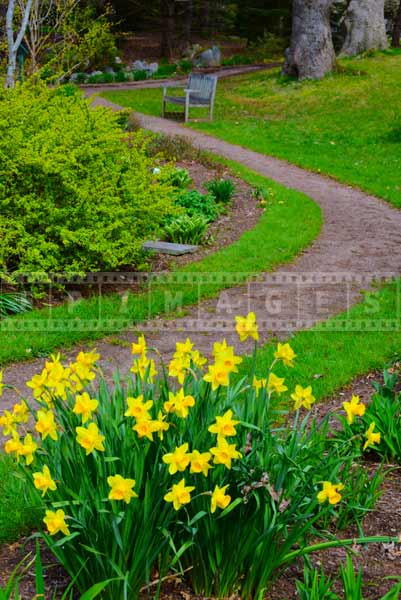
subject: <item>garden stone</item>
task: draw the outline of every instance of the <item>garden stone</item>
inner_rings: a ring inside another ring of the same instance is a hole
[[[116,73],[112,67],[106,67],[104,70],[104,72],[108,74],[112,74],[114,77],[116,74]]]
[[[222,56],[220,48],[218,46],[214,46],[211,48],[206,50],[199,55],[195,59],[195,65],[201,67],[216,67],[221,65]]]
[[[150,63],[145,67],[145,71],[146,71],[152,74],[152,75],[158,71],[159,66],[157,62],[152,62],[154,63]]]
[[[162,254],[166,254],[178,256],[183,254],[196,252],[199,246],[192,245],[178,244],[166,242],[158,241],[147,241],[141,246],[145,250],[151,250]]]

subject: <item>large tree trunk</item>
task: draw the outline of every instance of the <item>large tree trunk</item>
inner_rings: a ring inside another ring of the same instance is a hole
[[[162,21],[161,19],[162,30],[161,51],[161,55],[169,59],[173,58],[175,43],[175,0],[161,0],[161,13]]]
[[[344,21],[347,32],[345,41],[342,49],[340,55],[345,56],[352,56],[370,50],[382,50],[388,47],[384,16],[384,0],[351,0],[345,15]]]
[[[396,17],[394,22],[392,34],[392,46],[396,48],[400,47],[401,25],[401,0],[400,1]]]
[[[303,79],[321,79],[335,67],[335,56],[330,25],[330,8],[334,0],[293,0],[293,17],[291,45],[287,52],[283,73]]]

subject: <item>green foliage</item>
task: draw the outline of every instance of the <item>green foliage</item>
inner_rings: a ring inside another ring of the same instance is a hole
[[[175,243],[199,245],[204,241],[208,226],[208,220],[200,214],[194,214],[193,216],[183,215],[178,216],[165,226],[164,230],[167,241]]]
[[[177,167],[166,173],[166,177],[164,179],[169,183],[175,188],[181,189],[185,189],[193,182],[187,170],[183,168]]]
[[[154,178],[153,171],[154,161],[146,156],[144,138],[139,134],[132,136],[130,145],[122,143],[123,134],[118,124],[119,117],[104,109],[92,110],[78,92],[71,95],[71,90],[24,86],[13,91],[7,90],[0,91],[0,161],[2,165],[0,180],[0,204],[3,217],[0,224],[0,270],[8,272],[57,271],[80,272],[115,269],[123,265],[139,266],[142,260],[141,244],[144,239],[156,233],[167,215],[175,214],[169,186]]]
[[[133,72],[133,77],[134,81],[142,81],[147,79],[147,72],[144,70],[137,70]]]
[[[0,318],[8,315],[19,314],[29,311],[33,307],[30,301],[26,295],[22,293],[17,293],[0,293]]]
[[[310,567],[306,560],[303,573],[304,577],[303,581],[296,580],[296,590],[300,600],[339,600],[339,598],[332,590],[333,583],[331,578],[326,576],[323,569],[318,570]]]
[[[160,65],[157,71],[153,74],[153,78],[157,79],[160,78],[167,78],[171,76],[175,73],[177,69],[177,65],[173,64],[166,64],[164,65]]]
[[[196,190],[191,190],[176,196],[175,203],[179,206],[184,207],[187,213],[190,217],[201,214],[209,222],[214,221],[217,217],[219,213],[219,209],[214,198],[211,194],[206,195],[202,194]]]
[[[88,76],[86,80],[86,83],[91,84],[105,84],[114,82],[114,75],[111,73],[99,73],[97,74]]]
[[[235,185],[231,179],[214,179],[205,185],[206,189],[213,195],[216,201],[226,204],[230,201],[235,190]]]

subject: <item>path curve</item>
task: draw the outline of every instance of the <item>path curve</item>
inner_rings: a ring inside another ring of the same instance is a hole
[[[209,356],[213,340],[225,337],[242,354],[251,348],[245,344],[239,346],[232,329],[234,315],[255,311],[262,331],[262,340],[273,334],[285,337],[292,331],[309,327],[317,322],[346,309],[361,298],[360,291],[367,288],[371,279],[401,274],[401,212],[377,198],[323,176],[309,172],[280,160],[223,141],[160,118],[135,114],[142,126],[147,129],[171,135],[183,135],[200,148],[238,162],[263,175],[309,196],[321,206],[324,214],[324,226],[319,238],[291,264],[261,277],[257,282],[225,290],[215,299],[202,302],[184,318],[173,320],[155,320],[137,327],[146,331],[150,345],[156,346],[165,357],[171,357],[177,339],[184,339],[188,334],[202,352]],[[108,375],[116,366],[125,373],[132,364],[128,345],[135,337],[131,331],[119,335],[120,344],[101,341],[96,344],[103,358],[102,366]],[[12,365],[4,370],[4,381],[20,385],[41,369],[43,360]],[[122,108],[97,96],[93,103],[118,110]],[[7,409],[5,397],[0,406]]]

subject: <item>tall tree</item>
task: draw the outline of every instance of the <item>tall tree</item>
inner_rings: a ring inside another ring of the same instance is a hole
[[[335,57],[330,24],[330,9],[334,0],[294,0],[293,5],[291,45],[286,54],[286,60],[283,73],[303,79],[321,79],[335,67]]]
[[[392,46],[396,48],[400,47],[401,27],[401,0],[400,1],[396,16],[394,21],[392,35]]]
[[[384,0],[351,0],[345,15],[344,22],[347,31],[345,40],[340,54],[343,56],[352,56],[370,50],[382,50],[388,47],[384,15]]]
[[[15,85],[15,80],[17,57],[17,53],[26,31],[28,25],[32,4],[32,0],[27,0],[26,3],[22,3],[21,10],[21,22],[16,34],[14,19],[15,19],[16,0],[9,0],[6,16],[6,30],[7,38],[8,56],[7,73],[5,83],[5,88],[13,88]]]

